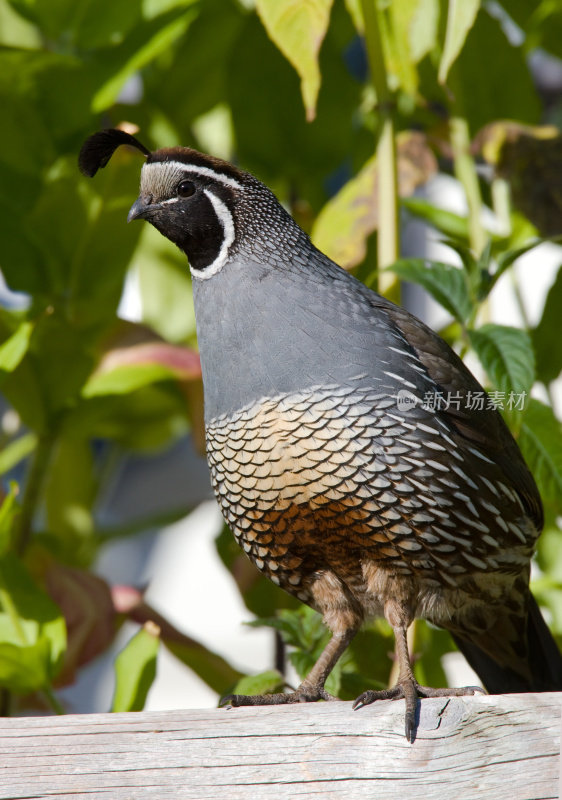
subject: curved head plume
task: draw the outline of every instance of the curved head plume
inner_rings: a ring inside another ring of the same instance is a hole
[[[107,129],[97,132],[86,139],[81,148],[78,160],[79,169],[86,177],[93,177],[99,169],[105,167],[116,149],[122,145],[129,145],[139,150],[146,156],[150,156],[150,151],[132,135],[119,129]]]

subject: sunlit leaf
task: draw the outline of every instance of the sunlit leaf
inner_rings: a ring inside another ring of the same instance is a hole
[[[373,156],[364,166],[356,176],[346,183],[342,189],[326,204],[317,217],[312,230],[312,239],[315,245],[340,265],[348,269],[360,263],[365,258],[367,238],[378,226],[377,190],[377,171],[376,160]],[[416,187],[426,182],[437,169],[437,163],[423,135],[415,132],[408,132],[399,135],[397,141],[399,193],[403,196],[410,195]]]
[[[93,521],[91,511],[97,485],[94,467],[94,460],[91,443],[86,439],[60,436],[54,449],[45,483],[45,506],[48,528],[54,534],[62,537],[87,536],[93,534]]]
[[[276,670],[270,670],[255,675],[245,676],[238,681],[233,689],[232,693],[237,694],[250,695],[265,694],[283,691],[285,683],[284,677]]]
[[[93,96],[91,104],[92,112],[97,113],[103,111],[115,102],[125,82],[135,73],[163,53],[169,50],[176,41],[184,34],[195,14],[192,10],[188,10],[179,17],[161,27],[157,27],[151,38],[134,51],[125,63],[106,82]]]
[[[161,641],[178,659],[192,670],[213,689],[221,695],[233,690],[232,688],[242,676],[241,672],[232,667],[224,658],[206,647],[201,643],[179,630],[148,604],[144,600],[140,591],[128,586],[119,586],[112,589],[114,608],[138,624],[153,623],[159,628]]]
[[[401,203],[411,214],[427,221],[446,236],[456,239],[468,240],[469,235],[467,218],[454,213],[434,205],[420,197],[411,197],[402,199]]]
[[[496,389],[517,394],[529,393],[534,380],[534,356],[530,338],[527,332],[516,328],[489,323],[469,332],[470,342],[490,379],[491,383]]]
[[[20,510],[16,500],[19,490],[16,483],[12,482],[10,485],[9,493],[5,496],[0,507],[0,557],[4,556],[9,550],[12,544],[13,522]]]
[[[0,371],[11,372],[20,364],[28,349],[31,335],[33,331],[33,324],[30,322],[23,322],[13,334],[4,342],[0,346]]]
[[[448,5],[447,21],[444,46],[440,64],[438,77],[441,84],[446,81],[449,70],[461,51],[469,31],[474,23],[481,4],[481,0],[449,0]]]
[[[0,686],[19,693],[27,693],[48,687],[49,681],[49,661],[50,645],[48,640],[44,637],[39,638],[34,644],[26,645],[13,644],[2,640],[1,619],[2,615],[0,613]]]
[[[120,712],[141,711],[144,707],[148,693],[156,675],[156,664],[159,645],[159,629],[154,624],[147,623],[129,642],[116,658],[115,665],[115,673],[116,681],[112,707],[112,712]]]
[[[85,385],[82,392],[82,397],[89,398],[97,396],[127,394],[159,381],[174,379],[174,373],[168,368],[159,364],[145,364],[140,364],[120,366],[108,372],[94,373]]]
[[[562,425],[556,418],[551,408],[535,399],[531,399],[524,414],[518,441],[526,461],[537,482],[543,501],[551,507],[555,514],[562,514]]]
[[[37,436],[31,432],[22,435],[7,444],[0,452],[0,475],[4,474],[12,469],[25,458],[33,452],[37,444]]]
[[[47,594],[37,586],[20,560],[9,553],[0,558],[0,604],[2,608],[0,615],[0,643],[25,648],[32,648],[28,653],[29,658],[33,660],[33,673],[39,682],[32,686],[26,686],[25,690],[44,688],[47,680],[55,677],[61,665],[66,645],[66,626],[59,609]]]
[[[403,259],[389,267],[389,271],[394,272],[400,279],[419,284],[440,304],[461,323],[465,323],[472,313],[474,307],[468,290],[466,274],[464,270],[445,263],[430,261],[423,259]]]
[[[318,61],[318,54],[329,24],[330,12],[333,0],[256,0],[257,11],[270,37],[285,56],[296,69],[301,79],[301,90],[308,120],[314,119],[316,112],[316,104],[321,79]]]

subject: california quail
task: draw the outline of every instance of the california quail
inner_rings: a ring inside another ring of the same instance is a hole
[[[417,685],[409,661],[406,630],[416,615],[448,629],[491,693],[562,689],[562,658],[529,590],[530,558],[543,522],[541,501],[533,479],[499,412],[491,406],[476,411],[468,401],[483,389],[448,345],[415,317],[371,291],[321,253],[259,180],[225,162],[187,148],[166,148],[151,153],[126,133],[108,130],[92,135],[79,154],[82,172],[92,176],[124,141],[138,147],[147,157],[142,170],[140,194],[127,219],[146,219],[187,255],[191,271],[204,385],[207,453],[214,490],[225,518],[248,557],[274,582],[320,612],[333,635],[314,668],[295,692],[253,697],[231,696],[232,705],[269,704],[330,699],[324,688],[326,678],[365,618],[384,614],[395,634],[400,676],[394,689],[361,694],[355,706],[381,698],[406,698],[406,736],[412,740],[417,696],[473,694],[475,688],[433,689]],[[426,401],[433,396],[455,398],[448,406]]]

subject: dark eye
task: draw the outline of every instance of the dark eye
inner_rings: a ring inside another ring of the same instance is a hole
[[[180,182],[177,188],[177,193],[179,197],[186,198],[191,196],[195,193],[196,189],[195,184],[188,180],[184,180]]]

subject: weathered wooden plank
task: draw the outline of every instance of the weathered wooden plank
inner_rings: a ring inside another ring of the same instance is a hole
[[[422,700],[417,738],[412,745],[404,738],[403,702],[384,702],[353,712],[350,702],[292,706],[127,714],[0,719],[0,799],[5,800],[70,797],[76,800],[166,800],[262,800],[292,798],[317,798],[335,800],[367,797],[382,800],[418,796],[429,800],[493,798],[497,800],[550,800],[558,796],[562,694],[543,694]]]

